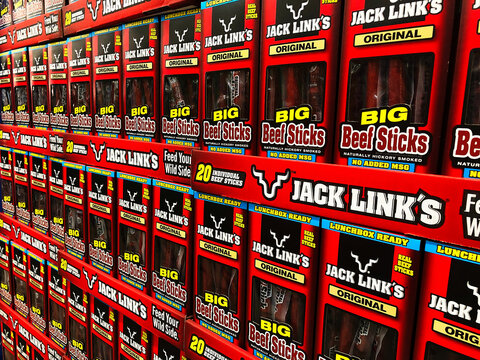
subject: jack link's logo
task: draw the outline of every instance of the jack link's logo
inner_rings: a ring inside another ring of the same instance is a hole
[[[223,26],[225,32],[229,32],[231,29],[231,27],[237,16],[236,14],[234,17],[230,18],[230,20],[228,26],[225,23],[224,19],[219,19],[220,24]]]
[[[188,32],[188,28],[183,31],[182,35],[180,35],[180,33],[176,30],[175,29],[175,34],[177,35],[179,42],[183,42],[184,40],[184,38],[187,32]]]
[[[11,320],[13,329],[15,330],[18,323],[18,320],[14,320],[13,316],[11,314],[10,316]]]
[[[111,43],[110,42],[106,44],[106,46],[103,44],[101,44],[102,48],[104,52],[104,54],[107,54],[108,52],[109,47]]]
[[[77,177],[73,177],[69,176],[69,179],[72,186],[75,186],[76,178]]]
[[[168,353],[163,349],[164,354],[165,356],[165,360],[172,360],[174,359],[174,355],[168,355]]]
[[[134,41],[137,48],[138,49],[142,48],[141,47],[142,42],[144,38],[144,36],[143,36],[138,40],[138,42],[136,38],[133,38]]]
[[[72,293],[74,300],[75,303],[79,303],[80,298],[80,294],[78,294],[72,291]]]
[[[55,63],[59,63],[60,61],[60,55],[62,54],[54,54],[54,57]]]
[[[12,45],[13,44],[15,43],[15,39],[16,29],[15,27],[11,33],[9,29],[8,33],[11,40]]]
[[[20,133],[21,132],[17,132],[16,135],[14,131],[11,131],[12,134],[14,139],[15,144],[17,144]]]
[[[101,311],[101,310],[100,308],[96,309],[98,310],[98,312],[100,320],[104,321],[104,319],[105,311]]]
[[[137,332],[135,331],[132,332],[128,326],[127,325],[127,330],[129,334],[130,339],[134,339],[135,336]]]
[[[41,57],[35,57],[34,60],[36,65],[38,66],[40,63]]]
[[[277,237],[277,234],[271,230],[270,229],[270,233],[275,241],[278,248],[283,248],[286,241],[290,238],[290,234],[288,235],[284,235],[282,239],[280,241]]]
[[[32,270],[34,274],[39,275],[38,271],[39,269],[39,267],[32,264]]]
[[[97,0],[95,9],[93,9],[93,7],[91,3],[89,2],[87,2],[87,7],[91,13],[92,17],[93,20],[96,21],[98,16],[98,12],[101,2],[101,0]]]
[[[378,257],[377,259],[369,259],[369,261],[362,269],[362,264],[359,259],[359,256],[351,252],[351,255],[352,257],[358,265],[359,266],[359,270],[362,274],[369,273],[368,268],[377,263],[379,261]]]
[[[227,219],[225,218],[221,218],[217,224],[216,217],[212,214],[210,214],[210,216],[212,219],[215,225],[216,230],[217,229],[221,229],[221,227],[222,223]]]
[[[97,190],[97,193],[101,194],[102,189],[104,185],[105,184],[99,184],[95,182],[96,183],[94,183]]]
[[[15,62],[17,68],[21,67],[20,66],[20,59],[16,59]]]
[[[88,288],[91,290],[93,290],[94,285],[98,278],[98,276],[96,274],[91,277],[93,278],[89,278],[88,273],[83,267],[83,272],[87,281]]]
[[[60,278],[56,276],[52,276],[52,279],[56,287],[59,287],[60,283],[59,285],[60,281]]]
[[[91,147],[93,151],[95,156],[95,160],[100,163],[102,154],[106,147],[106,143],[101,144],[98,150],[97,151],[96,146],[91,140],[90,143],[90,147]]]
[[[2,163],[5,164],[7,163],[7,157],[2,157]]]
[[[299,12],[296,12],[291,4],[286,4],[286,8],[292,13],[292,16],[294,20],[299,20],[302,16],[301,14],[305,8],[308,4],[310,0],[306,0],[308,1],[303,2],[300,7],[298,11]]]
[[[265,176],[265,171],[261,170],[257,170],[255,165],[252,165],[251,170],[253,177],[257,179],[257,184],[262,187],[263,196],[269,200],[273,200],[277,197],[277,193],[279,189],[283,188],[283,185],[289,181],[291,173],[289,168],[284,174],[278,173],[275,174],[275,180],[270,184],[266,181]]]
[[[22,256],[18,254],[16,254],[15,257],[17,264],[20,264],[22,261]]]
[[[20,168],[24,167],[23,166],[23,161],[21,160],[17,160],[17,166]]]
[[[20,229],[20,227],[18,227],[18,228],[13,225],[12,226],[14,230],[15,238],[18,238],[19,233]],[[18,262],[19,262],[18,258],[17,261]]]
[[[166,198],[165,201],[170,213],[172,213],[177,203],[178,202],[174,202],[171,206],[168,200]]]
[[[18,345],[19,350],[21,353],[25,353],[25,344],[19,342]]]
[[[75,52],[77,59],[80,58],[81,58],[81,54],[83,50],[83,48],[79,48],[81,49],[75,49]]]
[[[467,288],[471,290],[472,290],[473,294],[477,299],[478,305],[480,308],[480,296],[478,287],[474,286],[469,284],[469,281],[467,281]]]
[[[36,164],[34,164],[35,171],[38,173],[40,173],[41,167],[40,165]]]
[[[54,177],[57,178],[61,177],[60,176],[60,170],[57,170],[53,169],[54,173]]]
[[[3,63],[0,63],[2,70],[5,70],[6,66],[6,62],[1,62]]]
[[[130,200],[130,202],[135,202],[135,197],[136,199],[137,192],[134,192],[133,195],[131,194],[130,190],[127,189],[127,192],[129,196]]]

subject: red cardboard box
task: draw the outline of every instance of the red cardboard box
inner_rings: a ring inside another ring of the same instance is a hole
[[[12,0],[13,4],[12,14],[12,18],[13,24],[17,24],[22,22],[26,20],[26,4],[27,0],[20,0],[14,1]]]
[[[50,214],[48,206],[48,156],[30,153],[30,187],[32,207],[32,222],[33,228],[45,234],[48,234],[50,217]]]
[[[258,53],[260,24],[260,0],[229,0],[219,5],[215,2],[207,1],[202,2],[202,35],[203,50],[202,54],[203,74],[201,81],[205,92],[202,97],[205,102],[202,112],[203,130],[203,148],[212,151],[252,155],[256,152],[257,101],[258,87],[257,83],[258,69]]]
[[[65,132],[69,129],[69,118],[70,110],[69,106],[70,98],[70,88],[68,80],[68,53],[67,40],[59,42],[48,44],[49,84],[50,124],[53,130]]]
[[[114,137],[119,137],[123,129],[124,107],[123,103],[122,80],[123,69],[122,64],[122,26],[119,26],[92,33],[92,43],[93,75],[95,127],[99,136]]]
[[[320,268],[318,294],[315,359],[396,359],[410,359],[418,284],[420,276],[421,250],[421,241],[404,236],[324,219],[321,224],[323,229],[320,256]]]
[[[91,308],[90,318],[91,320],[91,329],[90,327],[91,337],[92,359],[99,360],[109,360],[118,358],[117,335],[117,331],[116,327],[117,317],[116,311],[96,298],[93,298],[90,304]]]
[[[73,360],[88,360],[90,352],[89,327],[89,294],[69,281],[67,281],[68,307],[68,352],[72,359]]]
[[[150,254],[152,250],[151,237],[152,232],[151,225],[151,198],[152,194],[151,183],[151,179],[123,173],[117,173],[118,205],[117,223],[118,243],[118,265],[117,263],[118,276],[121,280],[145,293],[149,293],[150,288],[150,284],[148,276],[150,272]]]
[[[243,346],[245,323],[245,292],[247,241],[247,203],[237,200],[195,192],[195,233],[194,278],[194,317],[195,321],[233,344]]]
[[[0,10],[0,29],[2,29],[8,27],[12,24],[12,1],[10,0],[3,0],[1,1]]]
[[[0,147],[0,178],[1,184],[2,206],[3,213],[11,217],[13,217],[15,213],[14,189],[13,182],[13,153],[11,148],[4,147]]]
[[[49,187],[49,198],[48,207],[50,210],[50,236],[54,239],[64,244],[65,234],[64,225],[65,221],[64,210],[64,184],[63,175],[64,171],[63,166],[63,160],[49,156],[48,161]]]
[[[63,162],[64,169],[63,178],[64,186],[65,242],[66,250],[72,255],[86,262],[88,255],[87,242],[87,227],[88,221],[86,203],[86,177],[85,166],[75,163]]]
[[[14,106],[13,101],[13,91],[12,68],[11,51],[7,51],[0,54],[0,100],[1,120],[2,124],[14,125],[15,119],[13,110]]]
[[[342,21],[342,2],[301,1],[293,2],[286,0],[268,0],[262,2],[262,35],[260,81],[259,94],[266,94],[259,97],[259,154],[263,156],[317,162],[325,162],[330,160],[333,139],[335,114],[339,40]]]
[[[317,264],[319,244],[319,218],[258,205],[249,204],[249,247],[251,254],[248,261],[246,327],[245,331],[247,339],[246,348],[257,357],[279,360],[308,359],[312,358],[314,318],[316,301]]]
[[[14,307],[17,312],[26,319],[28,319],[29,311],[29,301],[27,279],[27,259],[28,251],[24,248],[14,242],[10,242],[13,248],[12,259],[13,280],[14,288]]]
[[[39,46],[29,47],[30,71],[30,80],[32,103],[32,122],[34,127],[43,129],[47,129],[50,124],[50,106],[49,101],[50,97],[48,93],[49,92],[48,71],[48,45],[41,45]]]
[[[28,278],[30,302],[30,321],[37,329],[43,333],[46,333],[47,327],[47,305],[47,295],[46,276],[47,278],[46,260],[30,252],[28,254]]]
[[[125,118],[124,124],[126,136],[130,139],[146,141],[157,141],[159,132],[159,112],[158,105],[160,96],[158,92],[160,87],[159,78],[159,30],[158,19],[154,17],[149,19],[141,20],[124,25],[122,32],[124,80],[123,85],[123,90],[125,105]]]
[[[132,320],[123,314],[119,313],[118,331],[119,351],[120,359],[125,360],[145,360],[150,359],[151,343],[150,345],[151,335],[148,331]]]
[[[13,296],[12,281],[11,274],[12,276],[11,255],[11,246],[10,241],[2,236],[0,236],[0,299],[8,306],[12,307]]]
[[[1,323],[2,331],[2,349],[3,359],[6,360],[15,360],[16,358],[16,348],[15,350],[16,342],[16,338],[15,333],[10,327],[8,323],[8,325],[4,322]]]
[[[113,171],[90,167],[86,168],[88,195],[88,207],[87,211],[88,215],[89,231],[89,254],[90,264],[99,269],[109,274],[114,275],[116,270],[115,261],[117,252],[116,251],[116,201],[115,197],[116,191],[115,172]]]
[[[24,334],[20,333],[20,328],[18,328],[16,336],[16,350],[17,360],[30,360],[31,358],[32,347],[29,341],[28,333]]]
[[[93,110],[92,79],[92,65],[91,52],[92,54],[91,33],[77,36],[67,39],[68,55],[68,80],[70,88],[70,103],[69,107],[70,119],[70,126],[73,133],[85,135],[94,135]]]
[[[15,189],[15,201],[16,219],[28,226],[30,226],[31,218],[31,207],[29,185],[29,153],[18,149],[14,149],[13,153]]]
[[[23,126],[25,127],[30,126],[30,98],[29,73],[28,48],[24,47],[11,51],[13,79],[14,107],[15,121],[17,126]]]
[[[415,337],[416,341],[412,359],[432,360],[449,359],[471,360],[479,358],[480,354],[478,347],[480,335],[480,326],[478,322],[479,297],[478,293],[480,268],[478,264],[480,253],[470,250],[427,241],[425,248],[425,257],[423,267],[422,289],[419,299],[418,317]]]
[[[49,321],[48,325],[50,338],[63,349],[66,349],[67,343],[67,300],[66,296],[67,292],[67,280],[61,276],[56,265],[48,262],[48,317]]]
[[[202,102],[201,98],[200,69],[202,30],[200,9],[190,9],[162,16],[161,47],[161,71],[162,77],[161,84],[162,92],[161,111],[161,139],[162,143],[196,147],[200,147],[201,124],[200,119]]]
[[[410,172],[433,173],[437,170],[439,149],[444,115],[444,104],[451,40],[455,10],[455,1],[403,2],[361,0],[346,2],[345,8],[342,56],[339,89],[335,162],[339,164]]]

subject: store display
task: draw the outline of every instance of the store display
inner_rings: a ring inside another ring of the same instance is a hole
[[[49,231],[50,213],[48,206],[48,160],[47,156],[33,153],[30,153],[30,163],[29,167],[30,175],[30,196],[32,205],[31,208],[31,216],[33,228],[38,231],[46,235]]]
[[[48,45],[49,85],[50,120],[50,124],[53,130],[61,131],[63,132],[69,130],[69,121],[70,109],[69,111],[70,88],[68,78],[68,52],[67,41],[53,43]]]
[[[15,347],[16,341],[15,332],[11,328],[6,322],[2,321],[1,327],[2,329],[2,354],[4,360],[16,360],[15,352],[16,353]]]
[[[48,207],[50,210],[50,234],[52,238],[62,243],[65,243],[65,233],[64,196],[64,175],[63,160],[49,156],[48,161],[49,187]]]
[[[1,120],[2,124],[6,124],[13,125],[15,121],[12,102],[13,96],[12,66],[11,51],[7,51],[0,54],[0,100]]]
[[[13,281],[14,289],[14,308],[17,312],[19,314],[27,320],[29,313],[29,301],[27,280],[27,259],[28,251],[23,247],[12,241],[12,249],[13,247],[12,258]]]
[[[11,276],[12,272],[11,255],[11,245],[10,241],[2,236],[0,236],[0,300],[8,306],[12,306],[13,297],[12,280]]]
[[[146,360],[150,359],[151,345],[151,334],[125,315],[119,312],[118,331],[118,338],[119,344],[118,348],[119,354],[119,358],[123,360]]]
[[[202,96],[204,103],[202,110],[202,119],[203,125],[202,134],[203,146],[205,150],[228,153],[251,155],[255,153],[256,139],[258,88],[257,84],[258,70],[258,51],[260,24],[260,0],[228,0],[220,3],[208,1],[202,2],[202,40],[203,48],[202,53],[203,73],[201,81],[204,92]]]
[[[11,55],[13,79],[14,110],[14,112],[16,125],[25,127],[30,126],[30,97],[29,77],[28,72],[29,68],[28,53],[28,48],[25,47],[11,51]]]
[[[29,167],[30,157],[29,153],[15,148],[13,151],[14,172],[15,212],[15,218],[30,227],[31,219],[31,204],[29,187],[30,187]]]
[[[47,312],[48,310],[46,281],[47,277],[46,260],[30,252],[29,251],[27,260],[28,262],[28,280],[30,303],[30,321],[37,329],[43,333],[47,332]]]
[[[65,349],[67,345],[67,324],[66,320],[67,316],[67,280],[61,276],[58,270],[58,267],[48,261],[48,272],[48,329],[51,339],[59,346],[63,349]]]
[[[99,136],[118,137],[123,130],[124,107],[122,99],[122,88],[123,84],[122,77],[122,26],[112,28],[98,31],[92,33],[93,84],[94,90],[93,94],[95,107],[94,111],[95,117],[95,127]]]
[[[163,143],[177,145],[199,147],[200,143],[201,125],[200,118],[202,102],[201,95],[200,70],[202,31],[200,9],[192,9],[162,16],[161,27],[161,72],[162,76],[161,85],[161,139]]]
[[[12,149],[5,147],[0,147],[0,177],[1,185],[2,207],[3,213],[13,218],[15,214],[15,204],[14,198],[15,194],[14,190],[13,173],[13,153]]]
[[[30,89],[32,101],[31,109],[32,115],[32,122],[34,127],[42,129],[47,129],[50,124],[50,106],[48,92],[48,48],[45,44],[40,46],[31,47],[29,48],[30,70],[30,83],[31,89]]]
[[[68,352],[72,360],[88,360],[90,351],[89,330],[90,329],[88,319],[89,318],[88,301],[89,295],[81,289],[69,282],[67,283],[68,293]]]
[[[94,297],[90,303],[90,322],[91,346],[92,356],[89,358],[96,360],[109,360],[118,358],[117,339],[117,327],[116,329],[117,316],[116,311],[96,298]]]
[[[123,99],[125,107],[125,117],[124,122],[125,134],[128,139],[147,141],[157,141],[159,134],[159,115],[158,102],[159,97],[158,90],[160,85],[159,78],[159,29],[158,18],[149,18],[124,25],[122,32],[123,56]]]
[[[2,29],[8,27],[12,24],[12,0],[2,0],[0,3],[0,29]]]
[[[13,5],[12,12],[12,18],[13,24],[18,24],[26,20],[27,16],[26,6],[27,0],[18,0],[16,1],[12,0]]]

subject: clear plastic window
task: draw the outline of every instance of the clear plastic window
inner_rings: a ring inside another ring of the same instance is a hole
[[[431,342],[427,342],[425,356],[425,360],[476,360],[472,358],[443,347],[438,345]]]
[[[206,73],[206,97],[205,101],[206,107],[206,115],[207,119],[213,119],[213,110],[235,107],[239,107],[239,116],[240,120],[246,121],[249,117],[250,72],[247,68],[242,70],[233,70],[212,72]]]
[[[69,339],[70,341],[74,340],[79,343],[83,344],[83,348],[86,349],[87,339],[87,334],[86,327],[76,321],[71,317],[69,317]]]
[[[49,302],[49,319],[50,323],[57,324],[61,331],[65,333],[66,317],[66,313],[65,308],[61,306],[54,301],[50,299]]]
[[[409,124],[426,125],[428,118],[434,60],[434,54],[411,54],[407,55],[362,59],[355,59],[350,62],[347,110],[347,121],[360,123],[361,111],[365,109],[385,107],[404,104],[411,109]]]
[[[100,113],[100,109],[112,106],[113,105],[114,109],[113,113],[109,112],[109,115],[119,115],[119,84],[118,80],[99,80],[95,82],[96,100],[96,113],[99,114]]]
[[[33,189],[32,190],[32,198],[34,213],[37,215],[45,217],[46,215],[46,196],[45,192],[40,191]]]
[[[65,114],[67,111],[67,86],[63,84],[54,84],[52,85],[51,86],[51,105],[52,113],[58,113]]]
[[[15,355],[11,353],[7,350],[5,349],[7,348],[3,347],[3,359],[8,360],[15,360]]]
[[[17,206],[26,209],[28,209],[28,191],[26,186],[19,184],[15,184],[16,190],[16,198]]]
[[[4,179],[1,179],[1,183],[2,197],[4,201],[8,201],[5,199],[9,198],[10,199],[9,202],[12,202],[12,182],[8,180]]]
[[[90,113],[90,82],[78,82],[74,83],[71,83],[71,110],[73,114],[76,109],[82,109],[81,113],[86,114]]]
[[[63,200],[54,196],[50,196],[50,210],[51,218],[53,219],[57,218],[58,219],[63,219],[64,217],[64,207]]]
[[[101,241],[106,243],[105,251],[110,252],[111,250],[111,221],[109,220],[93,214],[90,214],[90,243],[92,243],[96,240]]]
[[[20,111],[22,107],[22,111],[28,111],[28,104],[27,87],[25,86],[19,86],[15,87],[15,97],[16,111]]]
[[[44,316],[44,297],[43,293],[41,293],[32,288],[30,288],[30,305],[32,309],[34,308],[39,311],[40,311],[39,316],[42,317]]]
[[[396,330],[345,311],[327,304],[325,308],[324,331],[324,335],[322,349],[322,355],[328,359],[337,359],[336,354],[341,354],[350,355],[359,360],[382,359],[394,360],[396,356],[397,343],[398,335]]]
[[[48,94],[47,87],[46,85],[33,85],[32,88],[32,95],[33,111],[36,112],[40,112],[45,113],[48,111],[47,106],[47,98]]]
[[[162,238],[158,236],[155,236],[155,253],[154,269],[158,272],[160,268],[163,268],[177,271],[178,275],[178,282],[182,284],[186,283],[185,282],[186,264],[186,247],[179,244]]]
[[[469,68],[467,81],[466,92],[464,99],[464,106],[463,123],[467,125],[480,125],[480,53],[480,49],[473,49],[470,55]]]
[[[268,319],[280,323],[288,325],[291,330],[291,338],[298,343],[303,344],[304,335],[305,307],[306,300],[304,295],[269,282],[258,278],[254,276],[252,287],[252,321],[259,324],[261,319]]]
[[[1,106],[0,110],[5,112],[8,107],[11,111],[11,104],[12,106],[11,99],[11,89],[9,88],[1,88],[0,91]]]
[[[4,287],[7,292],[10,292],[10,272],[2,268],[0,268],[0,284]]]
[[[266,77],[266,111],[265,115],[267,120],[275,120],[275,110],[284,108],[288,108],[307,105],[311,108],[312,113],[311,120],[322,122],[323,118],[325,90],[326,66],[324,61],[319,63],[314,63],[292,64],[268,67]]]
[[[190,117],[194,118],[198,117],[198,102],[199,80],[199,75],[185,75],[165,76],[164,83],[164,114],[169,115],[169,109],[184,107],[188,106],[190,109]]]
[[[199,256],[198,258],[197,281],[197,294],[200,296],[207,292],[221,296],[225,296],[229,301],[228,306],[229,310],[235,313],[237,312],[238,300],[238,270],[230,266]]]
[[[153,78],[130,78],[126,80],[126,115],[131,116],[135,116],[132,114],[132,110],[143,106],[147,106],[147,110],[146,114],[141,113],[143,117],[144,116],[152,117],[154,113],[154,99]]]
[[[83,231],[83,210],[77,209],[66,205],[66,227],[65,231],[67,235],[68,234],[74,233],[79,235],[74,236],[78,239],[83,240],[84,236]]]
[[[145,232],[131,227],[121,223],[120,228],[120,255],[122,256],[126,253],[140,256],[139,257],[139,265],[143,267],[145,263],[146,249],[146,236]]]
[[[96,360],[109,360],[113,359],[113,350],[111,346],[109,345],[103,340],[98,337],[94,334],[92,334],[93,352],[93,359]]]
[[[22,279],[16,276],[14,276],[15,293],[16,297],[19,294],[21,299],[23,296],[23,303],[27,303],[27,282]]]

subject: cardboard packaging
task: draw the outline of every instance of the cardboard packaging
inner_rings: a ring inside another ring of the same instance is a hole
[[[65,5],[66,1],[64,0],[44,0],[45,13],[48,13],[57,10],[59,10]],[[70,3],[72,2],[71,0]]]
[[[29,301],[27,279],[27,259],[28,251],[24,248],[16,243],[10,242],[13,248],[12,259],[13,280],[14,288],[14,307],[17,312],[26,319],[28,319],[29,311]]]
[[[14,190],[13,173],[13,152],[11,148],[4,147],[0,147],[0,178],[1,184],[2,206],[3,213],[13,218],[15,214],[15,202],[14,198],[15,194]]]
[[[266,94],[259,97],[259,156],[316,162],[325,162],[330,160],[333,141],[336,98],[338,51],[340,40],[340,31],[342,23],[342,1],[328,2],[315,1],[305,2],[300,1],[293,3],[287,0],[268,0],[262,2],[262,34],[260,80],[259,94]]]
[[[29,153],[22,150],[14,149],[13,152],[15,190],[15,207],[16,219],[29,227],[31,223],[31,206],[29,186],[30,185],[29,176],[29,167],[30,157]]]
[[[48,207],[50,210],[50,236],[63,244],[65,241],[65,230],[64,223],[65,225],[64,206],[64,175],[63,160],[49,156],[48,161],[49,187],[49,200]]]
[[[12,68],[11,51],[7,51],[0,54],[0,100],[1,120],[2,124],[13,125],[15,121],[15,116],[13,110],[14,105],[13,102],[13,91]]]
[[[48,72],[49,80],[49,93],[50,115],[50,124],[53,130],[64,132],[69,129],[70,99],[70,88],[68,80],[68,53],[67,40],[59,42],[48,44],[48,60],[49,68]]]
[[[16,360],[16,348],[15,350],[16,338],[15,333],[7,323],[1,321],[2,333],[2,354],[4,360]]]
[[[87,243],[87,227],[88,221],[86,209],[86,169],[85,165],[75,164],[77,163],[63,162],[64,170],[63,176],[64,190],[64,204],[65,208],[64,212],[65,220],[65,244],[67,252],[83,261],[87,261],[88,254]]]
[[[73,133],[84,135],[94,135],[93,108],[92,81],[92,64],[91,53],[92,55],[91,33],[77,36],[67,39],[68,55],[68,80],[70,88],[70,102],[69,106],[70,120],[70,126]]]
[[[195,232],[194,275],[194,308],[193,312],[195,321],[228,341],[239,346],[243,345],[245,325],[245,298],[247,239],[247,221],[248,211],[246,202],[212,195],[195,192]]]
[[[200,76],[202,30],[200,9],[191,9],[161,16],[161,33],[161,86],[162,90],[161,95],[161,143],[196,147],[200,147],[201,123],[200,119],[202,106]]]
[[[358,0],[345,2],[342,59],[340,73],[336,142],[335,161],[338,164],[407,172],[433,173],[437,171],[439,150],[444,114],[444,103],[456,1],[435,0],[429,3]]]
[[[125,104],[125,116],[124,120],[125,134],[129,139],[147,141],[158,141],[159,129],[159,112],[158,105],[160,96],[158,92],[160,87],[159,64],[159,29],[158,18],[154,17],[149,19],[141,20],[124,25],[122,33],[123,55],[123,66],[124,70],[123,79],[123,97]]]
[[[14,106],[15,122],[17,126],[22,126],[26,127],[30,125],[31,120],[30,115],[31,110],[30,105],[29,68],[28,53],[28,48],[24,47],[11,51],[13,79]]]
[[[68,311],[68,354],[71,356],[72,360],[88,360],[90,352],[89,329],[90,329],[89,322],[89,294],[69,281],[67,281]]]
[[[181,350],[160,337],[152,336],[152,360],[186,360],[186,358]]]
[[[16,350],[17,360],[29,360],[31,359],[32,347],[29,341],[28,332],[26,334],[20,331],[20,328],[17,329],[16,340]]]
[[[202,42],[203,46],[202,57],[203,75],[201,81],[204,92],[202,97],[205,102],[202,112],[203,127],[202,132],[203,146],[205,150],[238,154],[254,155],[256,151],[256,140],[258,89],[258,53],[260,25],[260,0],[229,0],[219,5],[215,2],[207,1],[202,2]]]
[[[18,24],[26,20],[27,13],[26,10],[26,4],[27,0],[20,0],[14,1],[12,0],[13,5],[12,12],[12,20],[13,24]]]
[[[418,285],[420,276],[421,252],[421,240],[386,232],[323,219],[322,224],[322,239],[320,253],[320,267],[315,338],[316,342],[314,358],[329,360],[335,359],[410,359]]]
[[[448,359],[471,360],[479,358],[480,354],[478,347],[480,336],[480,327],[478,319],[479,309],[478,291],[480,267],[478,263],[480,252],[464,248],[454,247],[444,244],[427,241],[425,247],[425,254],[423,267],[422,290],[419,298],[418,313],[415,340],[415,349],[412,356],[412,360],[433,360]]]
[[[40,15],[44,13],[44,1],[42,0],[27,0],[26,7],[26,15],[27,19],[31,19]]]
[[[96,298],[93,298],[90,304],[91,308],[90,317],[90,324],[92,359],[99,360],[109,360],[118,358],[117,335],[116,323],[117,321],[117,315],[116,311]]]
[[[120,359],[129,360],[145,360],[150,359],[151,343],[151,335],[148,331],[132,320],[123,314],[119,313],[118,330],[119,351]]]
[[[61,276],[56,265],[48,262],[48,319],[49,319],[48,324],[50,338],[59,346],[63,349],[66,349],[67,343],[67,284],[67,280]]]
[[[13,24],[12,23],[12,0],[1,0],[0,5],[0,29],[2,29],[8,27]]]
[[[2,236],[0,236],[0,300],[6,305],[10,307],[12,306],[13,296],[12,279],[12,275],[11,245],[10,241]]]
[[[46,260],[30,252],[28,254],[28,279],[30,302],[30,322],[41,332],[45,334],[47,329],[47,321],[48,323],[47,313],[48,309],[47,296],[48,293],[46,283],[47,275],[47,268]]]
[[[116,215],[116,185],[115,172],[113,171],[90,167],[86,168],[88,195],[88,209],[87,209],[89,228],[89,254],[90,264],[99,269],[111,275],[115,275],[116,267],[116,225],[117,220]]]
[[[123,129],[122,125],[124,116],[123,94],[122,89],[123,84],[122,79],[123,70],[122,63],[122,26],[119,26],[92,33],[92,44],[93,74],[94,102],[95,106],[94,111],[95,127],[99,136],[114,137],[119,137]]]
[[[31,214],[32,218],[32,224],[34,229],[44,234],[48,234],[49,229],[50,215],[48,204],[48,157],[40,154],[30,153],[30,190],[31,194],[32,210]]]
[[[50,106],[49,101],[50,97],[48,93],[49,89],[48,82],[48,49],[47,45],[41,45],[39,46],[29,47],[30,71],[30,80],[32,103],[32,123],[34,127],[47,130],[50,124]]]
[[[251,252],[248,260],[246,327],[246,348],[257,357],[279,360],[312,359],[314,316],[315,312],[318,251],[320,244],[319,218],[316,217],[253,204],[249,204],[249,240],[248,247]]]
[[[192,233],[193,223],[193,209],[194,193],[191,187],[157,180],[153,180],[153,196],[154,214],[152,227],[153,231],[152,275],[152,290],[156,298],[186,315],[191,313],[192,293],[192,273],[193,237]]]
[[[151,242],[152,231],[151,226],[151,198],[152,194],[151,183],[151,179],[133,175],[117,172],[117,182],[118,210],[117,219],[118,247],[117,269],[119,279],[145,293],[149,293],[150,287],[150,282],[148,276],[151,270],[150,266],[152,245]]]

